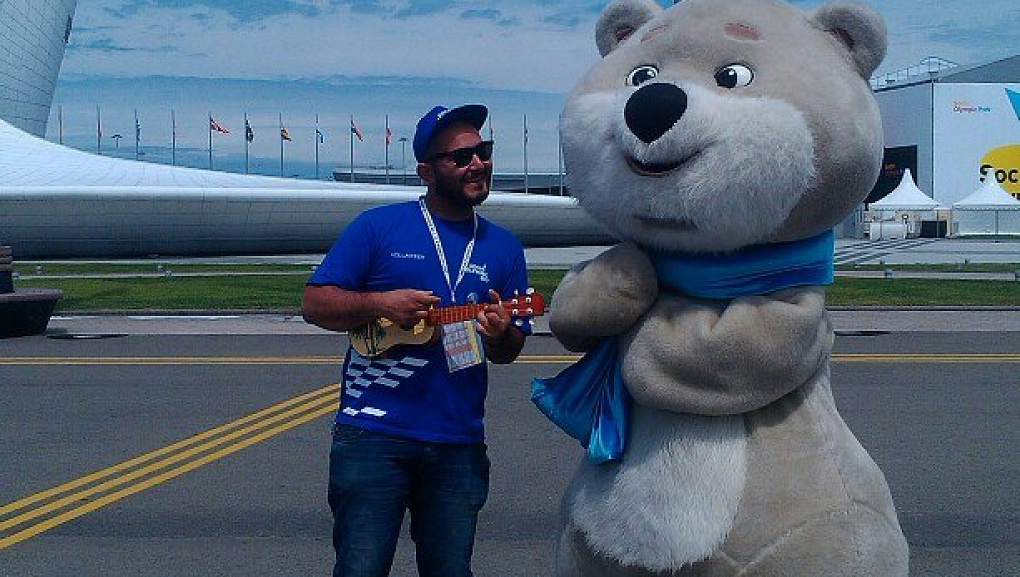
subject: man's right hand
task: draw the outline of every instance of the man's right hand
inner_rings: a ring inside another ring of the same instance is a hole
[[[433,308],[440,302],[440,298],[436,296],[430,291],[411,289],[398,289],[396,290],[377,293],[377,304],[379,308],[380,315],[405,328],[413,326],[426,317],[429,309]]]

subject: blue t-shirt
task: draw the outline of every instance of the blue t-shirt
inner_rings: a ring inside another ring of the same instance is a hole
[[[439,306],[489,302],[488,289],[496,290],[505,301],[517,292],[523,295],[529,284],[523,247],[511,233],[479,216],[474,248],[463,278],[452,298],[442,270],[436,248],[418,202],[414,201],[378,207],[363,212],[346,228],[307,283],[314,286],[331,285],[354,291],[383,291],[411,288],[431,291],[442,300]],[[344,363],[340,407],[335,420],[386,434],[428,441],[456,443],[475,443],[484,441],[483,419],[487,382],[486,362],[450,373],[441,341],[421,346],[395,346],[381,358],[368,359],[349,347]],[[466,249],[474,231],[473,220],[447,221],[432,215],[445,254],[451,283],[456,283]],[[530,334],[530,323],[526,319],[520,329]]]

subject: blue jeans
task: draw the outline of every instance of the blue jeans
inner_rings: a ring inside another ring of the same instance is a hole
[[[470,445],[433,443],[393,437],[346,425],[337,425],[334,430],[330,459],[329,502],[334,517],[333,538],[336,560],[333,577],[385,577],[390,571],[405,511],[410,511],[411,536],[415,544],[418,572],[421,577],[472,577],[470,566],[478,513],[487,499],[490,467],[484,443]]]

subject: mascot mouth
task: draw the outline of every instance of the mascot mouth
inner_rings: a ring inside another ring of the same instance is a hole
[[[625,156],[628,165],[632,171],[641,176],[658,177],[664,176],[686,164],[696,157],[701,151],[694,153],[687,157],[675,162],[659,163],[645,163],[641,162],[629,155]]]
[[[636,173],[642,176],[653,176],[651,177],[663,176],[679,167],[682,163],[681,162],[663,163],[652,163],[648,164],[642,163],[630,156],[626,156],[626,160],[630,168]]]

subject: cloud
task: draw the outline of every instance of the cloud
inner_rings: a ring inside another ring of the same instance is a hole
[[[80,2],[64,67],[66,73],[123,76],[154,73],[227,78],[315,78],[336,74],[352,77],[404,76],[454,78],[480,86],[566,92],[598,57],[593,40],[594,21],[608,0],[522,0],[514,3],[496,0],[198,0],[89,0]],[[962,0],[940,3],[935,10],[928,0],[870,0],[889,26],[890,47],[879,74],[916,64],[922,57],[935,55],[963,64],[980,63],[1010,55],[1020,43],[1020,5],[1014,0]],[[824,0],[796,0],[792,2],[804,10],[815,10]]]

